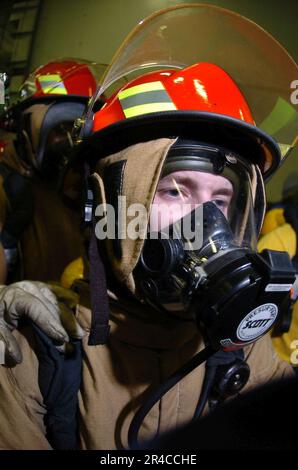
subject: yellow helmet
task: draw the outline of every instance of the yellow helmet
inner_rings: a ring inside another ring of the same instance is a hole
[[[67,266],[64,270],[61,277],[60,282],[62,286],[62,287],[67,288],[72,288],[71,287],[75,280],[82,279],[83,279],[84,268],[83,264],[83,260],[81,257],[74,260],[69,264]]]

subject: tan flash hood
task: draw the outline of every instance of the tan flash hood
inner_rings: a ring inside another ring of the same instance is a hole
[[[171,147],[177,139],[163,138],[155,140],[136,144],[100,160],[96,163],[95,170],[92,176],[94,184],[94,207],[100,205],[111,204],[114,208],[116,216],[115,223],[115,239],[106,239],[103,244],[109,267],[118,281],[124,284],[131,292],[135,294],[135,283],[133,275],[133,271],[140,257],[148,227],[148,217],[166,157]],[[253,165],[251,186],[253,191],[252,195],[258,222],[262,221],[264,212],[264,190],[262,178],[259,169]],[[126,224],[121,226],[127,228],[131,220],[137,218],[140,225],[140,237],[135,240],[127,237],[125,233],[118,233],[119,223],[119,218],[126,218]],[[131,215],[126,211],[130,205],[139,203],[145,206],[147,215],[136,212]],[[119,195],[123,202],[119,208]],[[94,215],[103,215],[98,213]]]

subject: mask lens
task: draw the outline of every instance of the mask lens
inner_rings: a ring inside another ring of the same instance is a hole
[[[225,177],[208,173],[193,171],[185,171],[181,170],[168,175],[162,178],[158,185],[154,200],[155,210],[154,214],[158,212],[159,218],[159,228],[162,228],[169,223],[173,223],[183,217],[194,209],[200,204],[212,201],[220,209],[227,219],[234,191],[232,183]]]
[[[210,233],[210,225],[217,232],[217,225],[216,220],[209,221],[208,217],[215,217],[215,212],[222,221],[224,218],[233,236],[233,245],[254,248],[256,239],[250,174],[246,168],[238,161],[231,164],[226,164],[221,174],[215,174],[210,166],[209,171],[182,170],[183,166],[188,167],[182,159],[180,163],[180,169],[171,173],[164,172],[157,186],[150,217],[150,232],[166,232],[166,228],[178,223],[183,219],[184,226],[191,217],[185,217],[199,207],[212,202],[218,211],[196,210],[196,218],[200,213],[202,218],[201,222],[195,223],[195,227],[202,232],[198,238],[206,240],[206,233],[210,238],[212,247],[212,233]],[[194,233],[192,226],[189,233]],[[167,162],[164,167],[167,168]]]
[[[44,175],[51,179],[58,179],[67,163],[69,159],[72,149],[72,145],[71,132],[73,124],[72,122],[63,122],[51,129],[48,135],[45,147],[45,151],[41,165],[41,170]]]

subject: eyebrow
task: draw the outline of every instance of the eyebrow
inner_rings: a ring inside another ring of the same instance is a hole
[[[174,180],[176,184],[181,184],[179,183],[186,184],[191,184],[189,185],[195,186],[196,184],[193,180],[193,179],[188,176],[184,175],[174,176],[176,177],[171,176],[171,174],[170,174],[160,180],[159,184],[165,183],[164,184],[172,183]]]
[[[214,194],[229,195],[227,196],[233,195],[234,191],[233,192],[233,188],[221,188],[214,191]]]
[[[197,185],[192,178],[186,175],[179,175],[174,178],[169,175],[168,175],[162,179],[159,183],[160,184],[164,184],[173,183],[173,180],[175,185],[175,186],[181,184],[190,185],[188,186],[196,187]],[[232,196],[234,192],[233,187],[229,188],[225,187],[221,187],[223,188],[218,188],[214,190],[214,194],[219,194],[223,195]]]

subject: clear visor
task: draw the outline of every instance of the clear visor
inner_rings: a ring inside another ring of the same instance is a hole
[[[61,175],[71,156],[73,144],[72,142],[71,133],[73,125],[73,122],[64,121],[58,124],[51,129],[48,134],[44,146],[44,152],[40,152],[41,161],[38,162],[40,170],[44,176],[46,176],[49,180],[59,182]]]
[[[126,39],[115,55],[88,110],[91,118],[94,104],[98,99],[102,100],[109,97],[118,89],[133,78],[148,72],[164,69],[181,69],[198,62],[210,62],[222,67],[235,81],[243,93],[250,107],[257,126],[270,135],[279,143],[283,157],[287,155],[297,140],[298,119],[297,100],[297,86],[298,70],[297,65],[282,46],[269,34],[253,22],[235,13],[215,6],[199,4],[185,4],[169,8],[154,14],[139,23]]]
[[[211,255],[230,247],[245,247],[256,251],[256,243],[257,237],[253,206],[252,177],[244,164],[234,157],[233,162],[227,162],[221,172],[214,173],[212,161],[180,162],[167,161],[164,167],[164,171],[157,187],[150,215],[149,237],[154,238],[154,234],[161,233],[163,238],[167,236],[186,240],[185,250],[199,251],[203,247]]]

